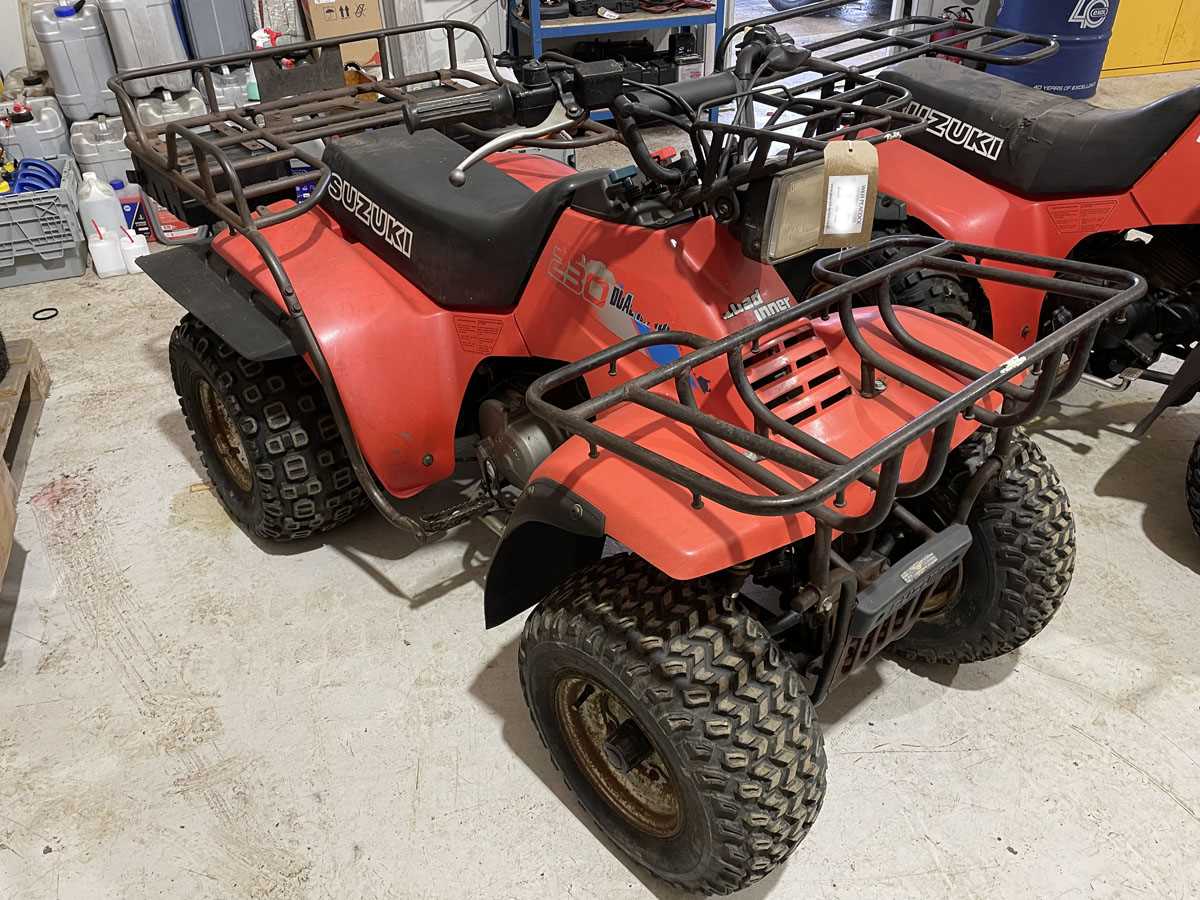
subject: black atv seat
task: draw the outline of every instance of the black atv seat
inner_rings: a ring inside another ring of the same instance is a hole
[[[1130,189],[1200,113],[1200,86],[1187,89],[1140,108],[1108,110],[1074,99],[1048,93],[945,60],[922,58],[909,60],[879,74],[880,79],[908,89],[914,97],[914,110],[930,122],[929,129],[910,138],[910,142],[981,178],[1028,197],[1075,196],[1121,193]]]
[[[439,304],[450,308],[503,309],[513,306],[549,234],[583,176],[568,176],[536,192],[484,161],[469,170],[465,186],[456,189],[448,183],[448,173],[466,157],[468,150],[440,133],[428,130],[412,134],[398,125],[329,141],[323,157],[334,173],[322,205],[349,232]]]

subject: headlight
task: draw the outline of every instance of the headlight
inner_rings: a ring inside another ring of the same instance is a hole
[[[764,262],[777,263],[800,255],[818,247],[822,232],[822,202],[825,186],[825,166],[823,162],[815,162],[795,170],[786,172],[772,179],[764,218],[762,251],[759,257]]]
[[[819,248],[841,248],[863,244],[871,239],[876,198],[878,157],[874,146],[865,142],[836,141],[827,145],[825,159],[783,172],[767,182],[752,185],[746,196],[741,229],[744,253],[749,257],[770,264],[779,263]]]

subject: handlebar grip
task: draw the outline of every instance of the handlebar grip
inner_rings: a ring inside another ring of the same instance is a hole
[[[405,111],[405,121],[410,132],[430,128],[449,123],[455,123],[484,116],[498,116],[510,120],[514,114],[513,98],[510,89],[504,85],[492,89],[455,91],[449,95],[409,104]]]
[[[697,79],[678,82],[669,86],[666,91],[678,97],[694,108],[700,105],[737,92],[739,83],[734,73],[730,71],[723,71]],[[627,92],[628,96],[632,97],[636,103],[666,114],[677,114],[683,111],[660,93],[634,89]]]

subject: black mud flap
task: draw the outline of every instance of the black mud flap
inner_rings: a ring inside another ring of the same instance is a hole
[[[925,591],[934,586],[964,558],[972,542],[971,530],[964,524],[954,524],[938,533],[891,566],[881,577],[859,592],[849,631],[850,638],[865,638],[898,611],[915,600]]]
[[[504,535],[492,561],[485,585],[485,626],[490,629],[508,620],[534,605],[573,571],[600,558],[605,540],[604,516],[600,511],[562,485],[547,479],[538,479],[527,487],[509,519]]]
[[[1164,391],[1156,405],[1147,416],[1140,421],[1134,430],[1134,436],[1142,437],[1168,407],[1182,405],[1190,401],[1200,389],[1200,343],[1191,352]]]
[[[298,355],[279,322],[283,314],[275,321],[255,304],[249,295],[249,286],[245,284],[245,292],[239,291],[234,281],[241,276],[232,275],[228,281],[208,263],[208,244],[194,244],[166,250],[140,258],[138,263],[154,282],[183,307],[215,332],[244,358],[263,361]]]

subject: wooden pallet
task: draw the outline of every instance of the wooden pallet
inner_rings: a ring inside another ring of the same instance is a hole
[[[29,454],[50,386],[50,377],[39,352],[31,340],[25,339],[7,343],[11,369],[0,384],[0,445],[3,449],[3,463],[0,467],[0,574],[6,569],[12,547],[16,515],[16,502],[29,458]]]

